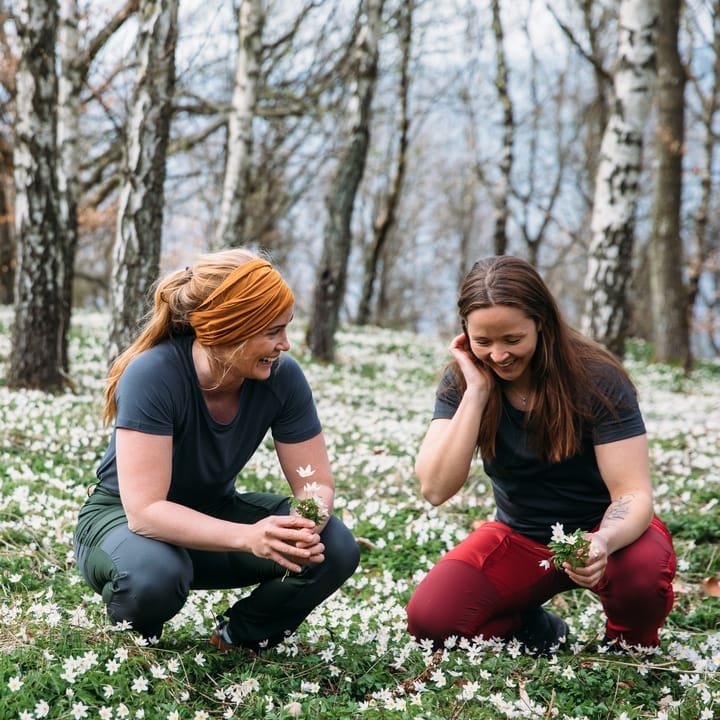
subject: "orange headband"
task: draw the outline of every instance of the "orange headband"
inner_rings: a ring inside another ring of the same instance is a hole
[[[281,313],[294,303],[293,294],[280,275],[267,260],[253,259],[234,269],[223,281],[188,317],[197,339],[202,345],[238,344],[259,333],[271,324]]]

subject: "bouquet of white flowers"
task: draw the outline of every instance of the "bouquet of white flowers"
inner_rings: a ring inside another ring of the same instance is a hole
[[[561,568],[564,563],[568,562],[573,569],[579,567],[584,566],[590,555],[591,542],[584,537],[586,531],[579,529],[569,534],[565,534],[562,523],[556,523],[552,528],[552,537],[548,547],[553,551],[552,563],[557,568]]]
[[[291,505],[298,514],[305,518],[311,519],[317,525],[321,524],[328,516],[328,509],[323,499],[320,494],[320,486],[314,482],[305,484],[303,490],[305,494],[305,498],[292,498]],[[298,468],[297,472],[302,478],[311,476],[315,471],[308,465],[306,468]]]

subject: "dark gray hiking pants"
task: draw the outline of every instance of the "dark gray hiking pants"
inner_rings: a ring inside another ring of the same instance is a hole
[[[74,538],[74,547],[78,567],[91,587],[102,596],[110,619],[116,623],[126,621],[146,637],[161,637],[163,624],[182,609],[191,589],[227,589],[258,585],[250,594],[236,602],[229,611],[230,633],[237,644],[253,648],[276,645],[288,633],[294,631],[311,611],[338,588],[354,571],[359,561],[359,549],[351,532],[333,515],[321,535],[325,558],[322,564],[305,566],[301,573],[285,575],[285,569],[273,561],[258,558],[249,553],[190,550],[136,534],[129,530],[119,497],[98,487],[82,508]],[[288,515],[290,507],[286,497],[266,493],[237,493],[210,514],[226,520],[250,524],[272,514]]]

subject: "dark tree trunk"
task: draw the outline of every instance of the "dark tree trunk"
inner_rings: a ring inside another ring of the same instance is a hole
[[[515,125],[512,102],[509,92],[508,80],[509,76],[504,46],[504,34],[500,11],[500,0],[492,0],[492,24],[496,46],[496,88],[503,113],[503,144],[500,165],[500,178],[494,190],[494,215],[493,250],[495,255],[505,254],[507,250],[507,226],[509,214],[509,198],[513,160],[513,149],[515,130]]]
[[[681,0],[662,0],[658,32],[658,96],[657,167],[654,188],[649,260],[650,266],[651,305],[653,318],[655,359],[661,362],[672,362],[687,366],[689,353],[689,330],[686,313],[686,291],[682,278],[683,254],[680,218],[682,187],[682,168],[684,137],[684,91],[686,79],[685,70],[678,53],[678,35]]]
[[[412,42],[412,26],[414,0],[405,0],[399,12],[400,18],[400,42],[402,54],[400,77],[400,99],[399,136],[396,171],[389,192],[384,199],[383,208],[373,224],[373,236],[366,252],[363,284],[357,318],[358,325],[364,325],[371,321],[371,307],[380,260],[387,242],[395,225],[398,206],[401,198],[407,164],[410,122],[408,106],[410,79],[409,67]]]
[[[16,260],[16,246],[13,219],[13,202],[11,196],[13,185],[12,177],[13,171],[12,150],[0,136],[0,305],[12,305],[14,298],[14,283]]]
[[[324,362],[334,362],[336,329],[338,325],[340,308],[344,298],[348,262],[351,246],[351,219],[356,192],[363,175],[369,145],[371,105],[377,78],[378,47],[381,28],[383,0],[365,0],[363,7],[364,22],[359,28],[351,59],[350,77],[353,85],[347,110],[348,136],[347,145],[339,160],[336,175],[326,200],[327,216],[322,257],[317,272],[312,311],[307,333],[307,343],[314,358]]]
[[[15,188],[15,223],[18,241],[17,264],[15,283],[15,309],[8,386],[57,391],[64,387],[67,368],[62,365],[67,356],[67,344],[63,284],[65,273],[62,243],[58,242],[60,216],[56,169],[57,85],[55,70],[55,47],[58,9],[56,0],[22,0],[17,22],[22,53],[17,70],[17,83],[14,164]]]

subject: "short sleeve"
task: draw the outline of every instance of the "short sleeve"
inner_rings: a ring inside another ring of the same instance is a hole
[[[455,379],[452,369],[448,367],[443,374],[436,391],[433,419],[450,419],[454,416],[461,401],[461,395]]]
[[[271,423],[271,431],[274,439],[286,443],[295,443],[302,442],[318,435],[322,430],[311,388],[301,368],[293,358],[285,356],[279,364],[276,373],[275,384],[281,397],[281,410]]]
[[[626,439],[644,434],[646,430],[635,391],[631,383],[613,368],[605,367],[599,374],[598,384],[611,401],[612,407],[595,406],[596,421],[593,428],[593,441],[595,445],[604,444]]]
[[[158,354],[146,352],[134,359],[124,370],[117,387],[116,398],[117,404],[116,427],[124,428],[157,435],[172,435],[174,430],[175,405],[178,399],[179,385],[174,381],[175,375],[172,367],[158,367]]]

